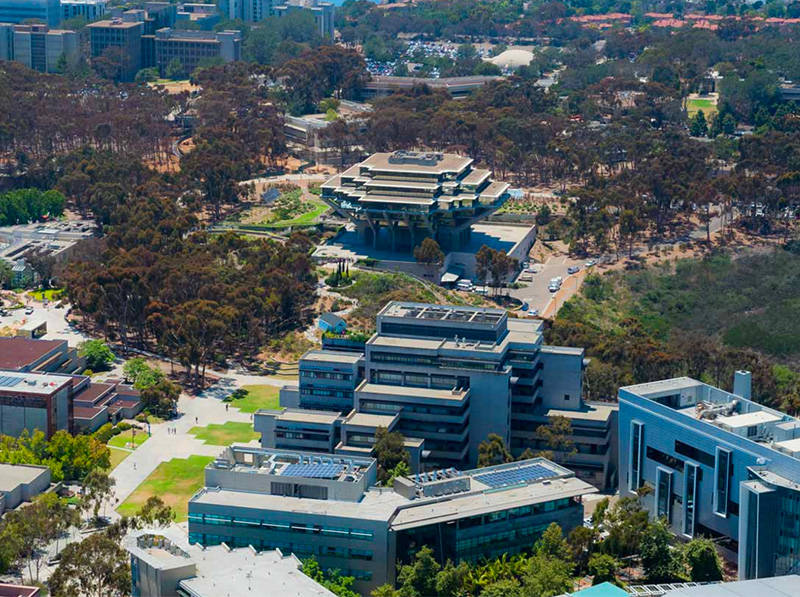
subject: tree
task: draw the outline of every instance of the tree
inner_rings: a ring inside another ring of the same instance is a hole
[[[93,371],[102,371],[108,369],[111,363],[113,363],[116,357],[106,343],[98,339],[84,341],[79,348],[79,355],[85,358],[87,367]]]
[[[402,566],[397,575],[397,583],[400,588],[400,594],[404,597],[427,597],[437,595],[436,580],[441,567],[435,559],[431,547],[423,546],[415,555],[413,563],[407,566]]]
[[[568,562],[549,556],[540,552],[529,559],[526,572],[523,578],[523,595],[535,595],[539,597],[551,597],[572,591],[573,586],[572,573],[572,564]]]
[[[150,526],[163,527],[167,526],[175,519],[175,513],[170,506],[168,506],[157,496],[150,496],[145,503],[140,509],[137,515],[138,523],[142,525]]]
[[[25,253],[23,258],[31,267],[37,275],[42,287],[46,289],[50,287],[56,270],[56,262],[54,257],[47,251],[43,249],[32,249]]]
[[[86,512],[91,512],[94,520],[97,521],[99,513],[101,507],[111,495],[115,480],[105,472],[98,469],[93,469],[84,479],[82,485],[82,507]]]
[[[389,477],[384,484],[389,487],[392,487],[396,478],[408,476],[411,472],[408,463],[405,461],[400,461],[389,473]]]
[[[562,464],[577,453],[574,442],[572,439],[573,432],[570,419],[564,416],[551,416],[548,424],[539,426],[536,431],[538,436],[543,439],[551,452],[542,453],[540,455],[554,460]]]
[[[578,571],[582,573],[586,571],[588,562],[593,552],[597,538],[597,530],[583,525],[579,525],[570,532],[567,540],[572,552],[572,556],[576,564]]]
[[[541,554],[570,563],[573,561],[571,549],[563,535],[561,527],[553,521],[545,530],[537,542],[535,550],[537,554]]]
[[[185,70],[183,65],[181,61],[178,57],[173,57],[167,65],[165,71],[165,75],[167,79],[175,80],[180,79],[186,75]]]
[[[660,520],[646,525],[641,540],[640,553],[643,569],[649,581],[655,583],[676,581],[685,579],[683,553],[681,549],[671,547],[672,536],[664,520]]]
[[[150,67],[139,70],[136,74],[135,77],[135,82],[140,83],[146,83],[156,81],[159,77],[159,70],[155,67]]]
[[[485,440],[479,444],[478,453],[477,467],[481,468],[498,464],[512,462],[513,458],[504,441],[500,435],[494,433],[490,433]]]
[[[144,358],[140,357],[135,357],[126,361],[122,370],[124,378],[135,387],[140,390],[154,386],[164,378],[164,374],[158,369],[149,366]]]
[[[375,440],[373,447],[373,454],[377,461],[378,465],[378,482],[382,484],[387,484],[389,480],[395,478],[391,475],[397,471],[397,467],[402,463],[408,465],[410,457],[408,451],[404,447],[404,438],[402,434],[398,432],[390,432],[384,427],[376,427]]]
[[[485,245],[482,245],[476,254],[476,276],[481,285],[486,285],[488,278],[492,262],[492,249]]]
[[[181,391],[181,387],[177,384],[163,377],[154,384],[143,388],[140,393],[141,400],[144,408],[150,413],[161,418],[167,418],[171,417],[175,414]]]
[[[721,581],[723,578],[722,562],[713,541],[707,538],[695,538],[685,545],[684,550],[690,573],[690,579],[695,582],[706,582]]]
[[[595,585],[605,582],[615,583],[617,572],[620,566],[618,561],[612,556],[608,554],[598,553],[592,555],[588,562],[588,568],[589,574],[593,576],[592,584]]]
[[[92,534],[82,541],[68,545],[62,552],[59,565],[50,578],[49,583],[50,592],[53,597],[71,597],[75,595],[83,595],[89,597],[123,597],[130,593],[130,570],[128,553],[121,548],[117,540],[107,531]]]
[[[705,137],[708,133],[708,125],[702,110],[698,110],[697,112],[690,122],[690,134],[695,137]]]
[[[445,256],[436,240],[430,237],[426,237],[421,244],[414,248],[413,254],[416,261],[420,264],[429,267],[431,271],[431,276],[442,265]]]
[[[353,576],[343,576],[339,570],[326,570],[322,569],[316,559],[312,557],[303,561],[302,572],[330,591],[340,597],[360,597],[358,593],[351,588],[355,580]]]

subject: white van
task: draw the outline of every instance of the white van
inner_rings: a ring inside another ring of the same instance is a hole
[[[473,285],[471,281],[466,279],[462,279],[457,282],[456,287],[458,290],[469,291],[473,289]]]

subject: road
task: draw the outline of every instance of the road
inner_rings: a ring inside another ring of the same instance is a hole
[[[33,314],[26,315],[23,309],[12,310],[10,316],[0,317],[0,327],[12,325],[16,327],[32,321],[36,322],[44,320],[47,325],[47,332],[42,338],[47,339],[67,340],[70,346],[76,346],[81,342],[90,338],[68,325],[65,317],[69,308],[68,304],[61,308],[56,309],[52,300],[47,307],[26,295],[27,304],[34,308]]]
[[[532,264],[537,273],[533,274],[533,282],[518,282],[524,286],[510,290],[511,296],[529,304],[531,310],[536,309],[542,317],[549,317],[555,315],[556,305],[560,307],[566,299],[574,293],[585,274],[583,271],[585,260],[573,259],[566,256],[554,256],[543,264]],[[564,280],[561,290],[555,295],[548,290],[549,281],[553,278],[561,276]],[[566,270],[573,265],[581,266],[581,270],[578,274],[570,276]]]

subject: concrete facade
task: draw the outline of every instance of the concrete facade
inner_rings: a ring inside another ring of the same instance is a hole
[[[392,153],[376,153],[362,162],[331,178],[323,184],[321,198],[332,207],[335,212],[350,219],[357,227],[362,240],[376,248],[383,246],[395,251],[401,249],[410,252],[427,237],[433,237],[445,251],[457,250],[469,244],[472,225],[497,210],[508,198],[508,184],[493,181],[491,171],[474,168],[472,159],[453,154],[396,151]]]
[[[381,309],[376,320],[377,332],[363,345],[329,343],[329,349],[311,351],[299,360],[300,386],[285,387],[280,394],[281,406],[291,410],[282,416],[296,426],[303,424],[304,408],[338,414],[322,422],[316,412],[308,414],[306,440],[318,442],[293,446],[277,435],[280,425],[261,423],[261,419],[281,420],[275,412],[255,413],[256,430],[261,431],[263,448],[302,447],[321,449],[333,440],[337,454],[349,448],[369,451],[378,426],[403,433],[413,462],[419,449],[420,469],[475,466],[480,443],[492,432],[500,436],[516,456],[528,449],[549,449],[536,430],[557,415],[571,419],[576,455],[560,454],[580,477],[604,489],[616,483],[616,407],[611,404],[585,404],[582,397],[583,349],[543,345],[541,320],[509,318],[504,310],[393,302]],[[356,415],[363,415],[360,428],[353,425]]]
[[[619,490],[621,495],[631,495],[645,484],[655,491],[644,498],[645,507],[655,516],[665,516],[675,534],[688,538],[701,535],[714,538],[729,557],[738,561],[740,580],[798,573],[800,566],[800,420],[690,378],[677,378],[622,388],[619,392],[620,412]],[[738,381],[739,390],[749,394],[749,388]]]
[[[464,472],[452,468],[395,480],[394,489],[372,487],[376,464],[372,458],[340,458],[319,454],[285,452],[234,446],[206,468],[206,487],[189,500],[189,542],[212,545],[252,546],[256,549],[276,549],[302,557],[314,556],[323,568],[336,568],[356,578],[356,589],[366,594],[375,587],[395,580],[396,562],[409,562],[422,545],[431,545],[438,560],[472,561],[527,549],[551,522],[558,522],[567,533],[582,522],[581,496],[596,490],[573,476],[571,472],[542,458]]]
[[[177,59],[181,63],[184,73],[188,75],[205,62],[216,59],[220,59],[224,62],[236,61],[241,59],[241,32],[237,30],[230,30],[215,32],[174,30],[168,27],[160,29],[155,32],[155,65],[163,76],[171,62]]]
[[[68,64],[77,61],[79,54],[79,38],[76,32],[67,30],[51,29],[44,25],[18,25],[14,27],[13,42],[14,60],[23,64],[29,68],[40,72],[53,73],[59,72],[62,59]]]
[[[49,488],[51,477],[50,469],[46,466],[16,465],[0,463],[0,516],[4,511],[14,509],[23,502],[32,500],[36,496]]]

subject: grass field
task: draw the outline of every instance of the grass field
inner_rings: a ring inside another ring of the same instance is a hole
[[[327,211],[328,207],[325,203],[320,200],[315,199],[305,200],[305,204],[309,204],[313,207],[307,211],[294,218],[286,219],[268,223],[263,226],[266,228],[280,228],[302,226],[308,226],[314,223],[318,217]]]
[[[693,118],[696,113],[700,110],[702,110],[707,121],[708,121],[709,117],[717,113],[716,101],[712,99],[687,99],[686,104],[687,114],[689,118]]]
[[[243,398],[232,401],[230,405],[246,413],[253,413],[260,409],[275,409],[279,408],[279,387],[270,385],[245,385],[242,389],[247,390],[248,395]]]
[[[259,437],[254,431],[251,423],[229,421],[223,424],[211,424],[205,427],[193,427],[189,432],[207,444],[225,446],[235,443],[246,443]]]
[[[49,301],[56,300],[64,293],[64,289],[48,289],[46,290],[42,290],[30,291],[29,295],[36,300],[41,301],[47,300]]]
[[[117,509],[120,514],[130,516],[135,515],[150,496],[159,496],[165,504],[172,507],[176,514],[176,522],[181,522],[187,520],[188,499],[203,486],[204,468],[212,461],[214,457],[193,455],[186,459],[180,459],[176,458],[160,464],[151,474]]]
[[[149,437],[146,432],[139,430],[136,433],[133,438],[133,445],[131,445],[131,432],[129,430],[112,437],[108,442],[108,445],[112,447],[121,448],[136,449],[146,441]]]
[[[130,452],[120,449],[114,447],[110,447],[110,471],[115,469],[123,460],[129,456]]]

